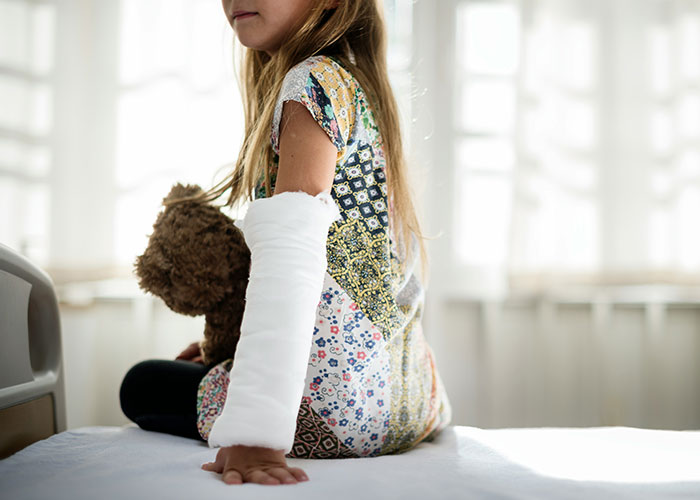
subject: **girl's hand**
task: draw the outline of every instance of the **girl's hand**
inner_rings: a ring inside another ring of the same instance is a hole
[[[200,348],[199,341],[192,343],[179,354],[176,358],[176,360],[187,360],[203,364],[203,359],[202,354]]]
[[[285,456],[282,450],[275,450],[270,448],[238,445],[219,448],[215,462],[207,462],[200,467],[205,470],[222,473],[222,480],[227,484],[240,484],[247,482],[276,485],[281,484],[295,484],[299,481],[309,480],[303,470],[287,466]]]

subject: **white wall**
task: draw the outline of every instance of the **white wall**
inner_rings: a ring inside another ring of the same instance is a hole
[[[73,305],[62,303],[60,307],[65,372],[68,428],[92,425],[121,425],[130,421],[121,412],[119,400],[119,390],[123,377],[130,367],[144,359],[173,359],[191,342],[201,339],[204,326],[204,317],[194,318],[176,314],[170,310],[159,300],[149,297],[128,298],[103,296],[86,305]]]
[[[447,390],[453,402],[455,422],[485,428],[557,426],[571,427],[592,426],[625,426],[668,429],[700,429],[700,366],[697,362],[700,352],[700,304],[696,299],[691,302],[649,302],[616,298],[571,299],[564,297],[544,297],[540,296],[499,302],[448,301],[443,308],[445,330],[434,336],[432,343]]]
[[[668,296],[654,300],[640,300],[628,291],[611,290],[606,294],[567,295],[514,298],[504,301],[446,300],[440,308],[444,330],[428,335],[454,411],[453,424],[485,428],[557,426],[625,426],[667,429],[700,429],[700,363],[700,296],[685,301]],[[204,324],[203,318],[191,318],[173,313],[159,300],[135,294],[136,298],[103,295],[88,306],[61,304],[61,311],[69,429],[89,425],[120,425],[129,422],[120,410],[118,396],[122,377],[133,364],[148,358],[172,359],[192,341],[200,339]]]

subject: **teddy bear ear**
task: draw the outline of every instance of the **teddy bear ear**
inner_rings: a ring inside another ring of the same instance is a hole
[[[193,196],[202,193],[203,191],[200,186],[195,184],[191,185],[184,185],[180,183],[176,183],[171,189],[167,196],[163,200],[163,205],[167,202],[175,199]]]

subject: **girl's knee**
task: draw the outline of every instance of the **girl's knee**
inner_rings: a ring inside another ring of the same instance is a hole
[[[123,412],[127,417],[133,421],[138,415],[138,410],[142,405],[144,389],[146,388],[148,381],[157,365],[157,360],[145,360],[136,364],[129,369],[122,380],[119,393],[120,405]]]

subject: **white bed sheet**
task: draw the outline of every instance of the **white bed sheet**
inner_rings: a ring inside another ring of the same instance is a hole
[[[85,427],[66,431],[36,443],[0,462],[0,497],[7,500],[44,499],[206,499],[358,499],[401,499],[466,498],[507,499],[700,498],[700,431],[666,431],[625,427],[509,429],[485,430],[473,427],[449,426],[433,443],[423,443],[405,454],[360,459],[316,460],[289,459],[288,464],[304,468],[311,480],[294,485],[225,485],[217,474],[199,469],[202,463],[214,460],[217,450],[208,448],[205,443],[160,433],[146,432],[131,424],[123,427]]]

